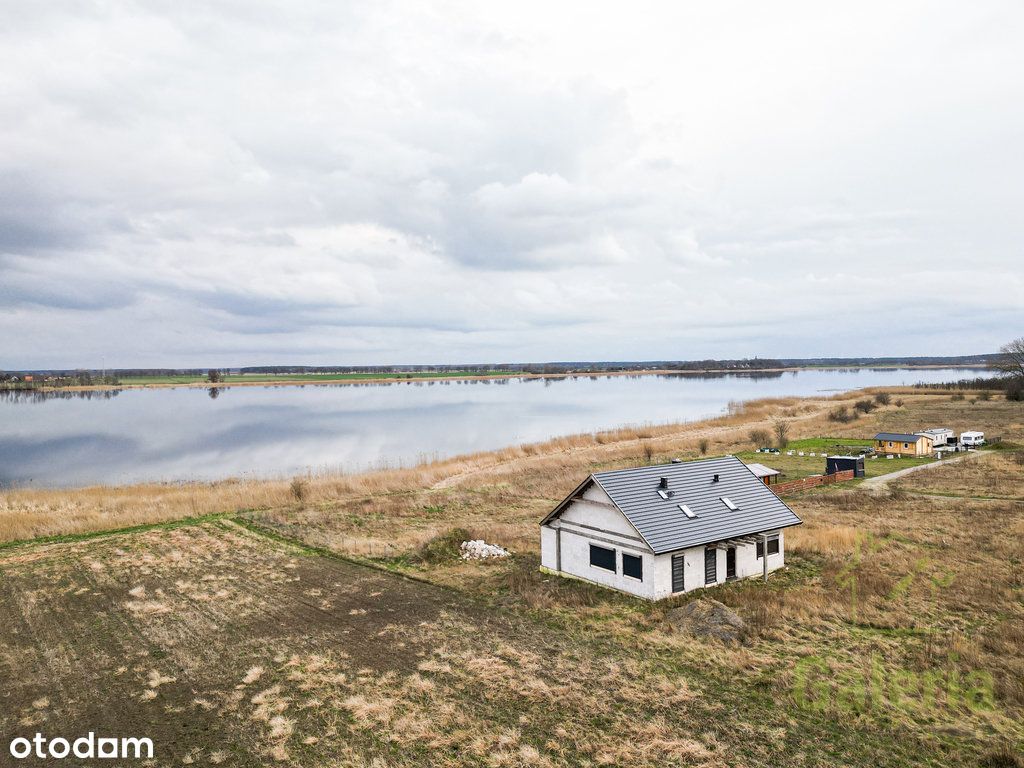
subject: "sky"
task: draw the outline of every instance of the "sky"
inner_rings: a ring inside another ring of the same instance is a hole
[[[0,368],[173,367],[973,354],[992,351],[1024,332],[1024,6],[1009,2],[554,2],[311,1],[0,2]]]

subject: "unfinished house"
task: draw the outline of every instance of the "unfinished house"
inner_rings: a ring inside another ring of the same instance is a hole
[[[799,517],[739,458],[729,457],[596,473],[589,476],[541,521],[541,568],[547,572],[578,578],[648,599],[655,600],[740,578],[764,576],[784,565],[784,529],[801,524]]]

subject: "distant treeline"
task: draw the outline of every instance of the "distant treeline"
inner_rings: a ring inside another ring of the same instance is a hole
[[[959,366],[976,365],[982,368],[999,356],[995,353],[986,354],[959,356],[921,356],[899,357],[813,358],[781,359],[784,367],[819,366],[832,366],[841,367],[856,366],[860,367],[881,366]]]
[[[555,361],[539,363],[478,363],[415,365],[411,364],[310,366],[304,365],[258,366],[213,369],[225,375],[354,374],[398,375],[408,373],[467,374],[481,375],[507,373],[542,374],[615,372],[662,370],[674,371],[750,371],[807,367],[839,367],[969,365],[985,366],[996,354],[960,356],[823,358],[766,358],[628,361]],[[121,368],[101,370],[32,370],[0,372],[0,384],[30,376],[37,385],[40,379],[53,386],[101,384],[118,384],[120,379],[158,377],[207,377],[210,368]]]
[[[920,382],[914,385],[918,389],[940,389],[952,391],[970,390],[974,391],[981,390],[987,390],[1004,391],[1008,401],[1024,401],[1024,381],[1019,377],[1003,376],[967,378],[954,381],[938,383],[928,383]]]

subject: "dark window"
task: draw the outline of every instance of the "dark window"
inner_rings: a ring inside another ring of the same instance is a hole
[[[780,550],[779,547],[779,539],[778,535],[768,538],[768,554],[771,555],[778,554]],[[759,559],[763,558],[764,554],[764,546],[763,541],[759,540],[756,545],[756,558]]]
[[[641,557],[623,553],[622,556],[622,567],[623,575],[642,580],[643,576],[643,562]]]
[[[616,571],[616,565],[615,550],[606,548],[591,544],[590,547],[590,565],[614,572]]]
[[[672,592],[676,593],[684,591],[684,569],[685,565],[684,556],[680,554],[672,557],[671,565],[672,569]]]

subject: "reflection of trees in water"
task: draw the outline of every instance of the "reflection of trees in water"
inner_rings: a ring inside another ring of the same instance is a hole
[[[218,387],[210,387],[208,390],[208,395],[210,399],[217,399],[221,394],[222,388]]]
[[[545,376],[523,375],[476,379],[427,379],[372,381],[355,381],[307,384],[268,383],[262,386],[266,389],[304,389],[308,386],[319,388],[349,388],[354,387],[367,388],[461,386],[507,386],[513,381],[524,383],[535,383],[539,386],[548,387],[563,381],[620,379],[639,380],[654,378],[670,380],[699,380],[706,381],[728,379],[770,380],[782,378],[787,372],[794,376],[798,371],[756,371],[732,370],[730,371],[700,372],[684,371],[665,373],[604,373],[600,372]]]
[[[122,390],[111,389],[99,390],[68,391],[62,390],[11,389],[0,389],[0,401],[15,402],[40,402],[57,399],[109,400],[120,394]]]

